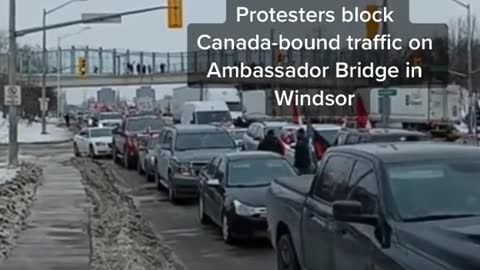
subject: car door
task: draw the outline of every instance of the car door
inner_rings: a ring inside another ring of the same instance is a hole
[[[221,220],[224,203],[226,183],[227,171],[227,161],[225,158],[221,158],[214,177],[214,178],[219,180],[219,185],[214,186],[209,190],[211,190],[212,204],[212,215],[214,220],[219,224],[223,221]]]
[[[219,157],[215,157],[208,166],[208,168],[205,172],[205,177],[203,193],[204,198],[203,196],[204,201],[205,211],[208,216],[213,218],[214,216],[215,211],[213,211],[214,207],[214,190],[213,192],[214,187],[207,184],[208,179],[216,179],[217,172],[219,163],[221,159]]]
[[[167,131],[166,129],[163,129],[160,133],[156,141],[154,149],[154,163],[156,163],[152,165],[157,166],[152,169],[152,173],[156,172],[159,173],[160,169],[161,156],[162,148],[163,143],[165,138],[165,135]]]
[[[346,199],[345,190],[349,175],[354,162],[350,157],[336,154],[326,157],[325,164],[315,178],[312,191],[306,200],[302,215],[302,228],[301,233],[304,261],[307,269],[334,269],[334,260],[335,256],[333,244],[335,232],[332,208],[332,204],[335,200]]]
[[[366,269],[370,269],[371,260],[375,245],[378,241],[375,238],[375,227],[370,225],[354,223],[349,223],[335,220],[335,235],[334,239],[335,253],[335,270]],[[347,200],[352,200],[362,202],[363,212],[368,215],[378,215],[379,204],[378,201],[378,192],[377,181],[373,163],[367,160],[361,159],[356,161],[352,171],[347,189]]]
[[[86,128],[85,130],[82,130],[79,135],[80,135],[78,141],[78,145],[77,143],[80,153],[84,154],[87,153],[88,149],[88,142],[89,132]]]
[[[164,180],[168,180],[168,173],[173,146],[173,132],[170,130],[168,130],[165,135],[165,137],[161,147],[162,148],[160,154],[159,166],[160,170],[159,171],[160,175]]]

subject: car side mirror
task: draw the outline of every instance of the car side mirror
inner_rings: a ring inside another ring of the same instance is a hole
[[[236,142],[236,147],[238,148],[242,148],[244,145],[243,141],[239,140],[237,141]]]
[[[358,223],[370,225],[375,226],[378,224],[378,217],[364,214],[363,208],[361,202],[357,201],[346,200],[344,201],[335,201],[333,204],[333,214],[335,219],[341,221],[345,222]]]
[[[220,183],[219,179],[211,179],[207,180],[207,185],[210,186],[219,186],[220,184]]]

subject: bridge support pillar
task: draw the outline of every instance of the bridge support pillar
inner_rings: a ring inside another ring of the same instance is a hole
[[[70,53],[70,72],[71,74],[75,74],[76,64],[76,50],[74,46],[72,46]]]
[[[119,72],[119,70],[117,70],[117,53],[116,49],[113,49],[112,52],[112,71],[114,75],[117,75]]]
[[[103,73],[103,49],[104,48],[100,47],[98,52],[99,60],[98,73],[101,74]]]

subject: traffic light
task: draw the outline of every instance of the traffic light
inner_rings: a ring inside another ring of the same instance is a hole
[[[285,53],[281,50],[277,50],[276,53],[276,63],[277,65],[281,65],[285,64]]]
[[[379,30],[380,26],[379,23],[374,21],[372,16],[372,19],[366,23],[366,29],[367,31],[366,36],[368,39],[372,39],[379,34]],[[378,5],[367,5],[367,11],[372,15],[373,15],[374,12],[378,11],[379,7]]]
[[[78,73],[80,78],[85,78],[87,71],[87,62],[85,57],[80,57],[79,60],[78,69]]]
[[[176,29],[184,27],[183,26],[183,0],[168,0],[168,28]]]

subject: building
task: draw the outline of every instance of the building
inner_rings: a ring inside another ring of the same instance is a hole
[[[116,101],[116,97],[115,99],[116,94],[114,90],[110,88],[102,88],[101,90],[97,91],[97,102],[100,103],[111,106],[115,105]]]
[[[142,86],[136,90],[136,98],[137,100],[142,99],[149,98],[153,101],[151,102],[155,102],[156,98],[155,97],[155,89],[149,86]]]

